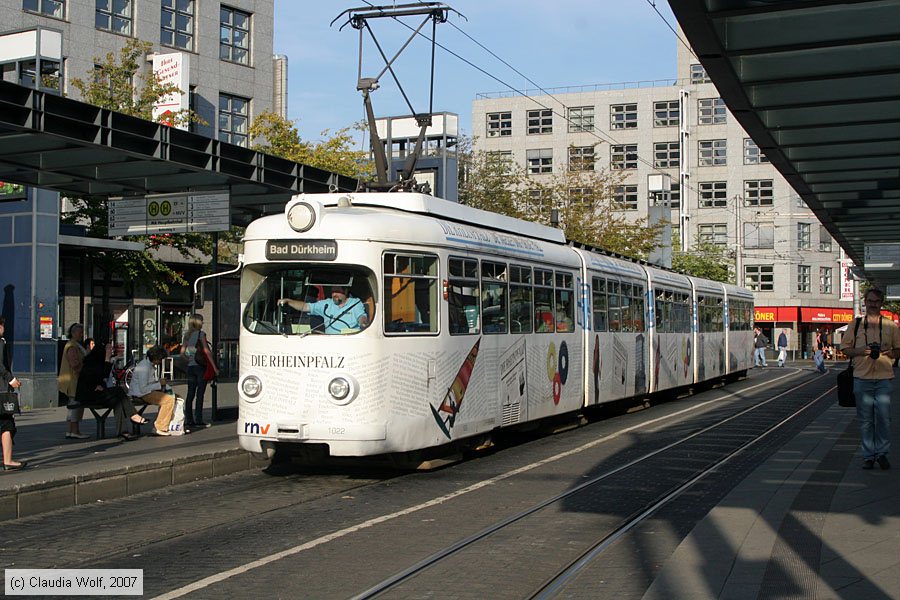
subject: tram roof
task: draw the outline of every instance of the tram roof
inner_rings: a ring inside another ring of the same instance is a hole
[[[883,283],[900,283],[900,242],[897,235],[900,213],[900,0],[809,0],[805,1],[721,0],[670,0],[670,5],[694,51],[735,118],[798,193],[853,261],[864,269],[869,277]],[[867,261],[867,245],[875,251]]]
[[[285,202],[298,193],[356,189],[356,180],[302,164],[67,98],[0,80],[0,180],[51,190],[70,195],[123,196],[226,189],[230,191],[232,223],[242,225],[264,214],[282,213]]]

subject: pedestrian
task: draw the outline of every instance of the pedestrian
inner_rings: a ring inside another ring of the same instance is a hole
[[[12,457],[13,441],[17,430],[15,424],[14,415],[0,415],[0,446],[2,446],[3,471],[20,470],[28,466],[26,461],[15,461]],[[8,359],[5,340],[3,336],[5,331],[5,318],[0,315],[0,380],[6,383],[8,390],[18,389],[21,384],[9,369]]]
[[[78,380],[76,396],[82,404],[103,406],[114,410],[116,417],[117,435],[127,441],[135,440],[138,436],[127,431],[130,427],[130,422],[141,424],[148,422],[137,413],[133,404],[124,389],[118,386],[110,387],[106,386],[112,366],[111,358],[112,354],[112,347],[110,343],[95,345],[85,358]]]
[[[155,423],[155,434],[159,436],[170,436],[168,428],[173,415],[175,400],[175,395],[166,391],[168,382],[164,377],[156,379],[156,370],[168,353],[161,346],[153,346],[146,352],[146,357],[135,366],[129,390],[131,395],[139,398],[148,404],[159,405],[159,410]]]
[[[783,328],[778,338],[777,345],[779,351],[778,358],[778,366],[783,368],[786,361],[786,352],[788,344],[787,330]]]
[[[754,359],[756,367],[767,367],[767,363],[765,354],[765,350],[769,342],[769,340],[758,326],[753,329],[755,333],[754,342]]]
[[[900,354],[900,330],[892,320],[882,317],[880,313],[884,300],[884,294],[880,289],[870,288],[864,295],[866,313],[862,318],[862,327],[848,328],[842,340],[843,353],[852,359],[854,380],[853,388],[856,399],[857,417],[860,424],[863,459],[863,469],[872,469],[875,463],[885,470],[890,468],[888,457],[890,442],[890,408],[893,373],[892,361]]]
[[[825,365],[824,352],[824,340],[822,334],[817,329],[814,344],[814,362],[818,370],[823,374],[827,372],[827,369]]]
[[[84,327],[79,323],[73,323],[68,329],[68,339],[63,351],[58,378],[58,390],[66,396],[69,405],[75,404],[77,400],[77,385],[78,377],[82,368],[85,351],[82,341],[84,337]],[[66,439],[86,439],[91,436],[80,433],[80,422],[83,417],[84,407],[73,407],[68,409],[67,418],[67,431],[65,435]]]
[[[189,328],[184,336],[181,347],[181,354],[187,358],[187,395],[184,408],[185,416],[185,429],[189,431],[211,426],[203,421],[203,408],[204,398],[207,381],[204,377],[207,363],[211,364],[216,375],[218,375],[218,370],[208,351],[209,346],[206,333],[202,330],[203,322],[203,316],[195,313],[189,320]]]

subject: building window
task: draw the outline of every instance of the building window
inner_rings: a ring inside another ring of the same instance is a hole
[[[487,137],[506,137],[512,135],[512,119],[511,112],[499,112],[497,113],[487,113],[486,118],[486,123],[487,129],[486,133]]]
[[[638,202],[637,185],[623,185],[621,186],[615,186],[613,200],[618,206],[619,210],[638,210]]]
[[[727,185],[725,181],[718,181],[714,182],[699,182],[699,204],[700,208],[708,208],[723,207],[727,206]]]
[[[810,249],[811,245],[811,225],[808,223],[797,223],[797,229],[798,249]]]
[[[680,123],[680,104],[678,100],[662,101],[654,103],[654,127],[661,127],[678,126]]]
[[[236,62],[242,64],[249,64],[250,32],[250,14],[233,8],[222,5],[220,9],[220,59]]]
[[[637,104],[623,104],[619,105],[610,105],[610,129],[624,129],[637,128],[638,125]]]
[[[716,140],[707,140],[699,141],[699,166],[719,166],[726,165],[726,139],[718,139]]]
[[[594,127],[594,106],[583,106],[581,107],[572,107],[568,109],[568,132],[584,132],[593,131]]]
[[[768,159],[760,150],[754,141],[750,138],[744,138],[743,151],[744,159],[743,161],[745,165],[762,164],[769,163]]]
[[[498,171],[507,174],[511,171],[513,162],[512,151],[508,150],[503,151],[490,151],[486,153],[486,163]]]
[[[680,209],[680,187],[678,181],[673,181],[670,185],[669,202],[670,208],[675,209]]]
[[[745,222],[743,225],[743,232],[744,236],[743,243],[744,248],[749,249],[774,249],[774,223]]]
[[[549,215],[552,208],[551,204],[552,196],[547,190],[540,188],[528,189],[526,204],[526,208],[527,212],[536,214],[542,216]]]
[[[95,27],[102,30],[110,31],[114,33],[130,36],[132,32],[133,9],[131,0],[96,0]]]
[[[753,291],[774,291],[774,265],[745,265],[744,269],[745,287]]]
[[[797,291],[801,293],[810,293],[810,287],[811,267],[808,265],[798,265]]]
[[[820,267],[820,294],[832,294],[833,292],[832,267]]]
[[[232,95],[221,93],[219,97],[219,113],[218,140],[246,147],[248,143],[249,104],[251,100]]]
[[[160,40],[161,44],[175,47],[191,51],[193,50],[194,22],[194,0],[161,0],[161,35]]]
[[[60,19],[65,18],[65,2],[62,0],[23,0],[23,10]]]
[[[773,180],[748,180],[744,182],[744,198],[747,206],[769,206],[773,205]]]
[[[704,67],[700,64],[690,64],[690,75],[691,83],[694,84],[711,83],[711,80],[707,74]]]
[[[526,160],[528,173],[535,174],[552,173],[552,149],[535,149],[526,151]]]
[[[611,169],[617,170],[630,169],[636,169],[638,161],[637,144],[629,145],[615,145],[611,146]]]
[[[680,159],[679,142],[674,142],[654,143],[654,168],[678,168],[680,163]]]
[[[726,121],[726,106],[724,102],[721,98],[698,99],[698,124],[703,125],[724,124]]]
[[[832,252],[832,239],[828,231],[825,226],[820,224],[819,229],[819,251],[824,252]]]
[[[723,246],[727,245],[727,224],[701,224],[698,229],[699,237],[699,242]]]
[[[531,110],[527,111],[527,134],[531,135],[538,134],[547,134],[552,133],[552,110],[548,109],[543,109],[539,110]]]
[[[568,148],[569,165],[568,167],[570,171],[594,171],[595,149],[593,145],[580,147],[573,146]]]
[[[593,189],[590,187],[572,187],[568,189],[568,198],[571,203],[578,203],[591,205],[593,202]]]

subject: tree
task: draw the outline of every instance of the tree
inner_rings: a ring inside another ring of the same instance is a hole
[[[249,129],[250,138],[260,140],[253,147],[254,149],[297,162],[358,179],[368,179],[372,173],[372,166],[366,150],[353,150],[353,141],[350,128],[344,128],[331,135],[328,129],[322,132],[324,139],[318,142],[303,141],[293,122],[266,110],[254,119]]]
[[[95,59],[96,66],[89,79],[74,78],[71,83],[81,94],[83,100],[100,107],[151,120],[154,103],[169,94],[182,92],[173,84],[162,83],[155,74],[146,75],[140,74],[141,66],[152,44],[130,38],[117,55],[111,52],[104,57]],[[135,236],[134,240],[145,244],[144,251],[87,250],[86,255],[90,263],[100,268],[104,274],[101,305],[104,323],[110,321],[109,290],[113,274],[130,284],[139,282],[160,293],[167,293],[172,285],[189,284],[180,273],[154,255],[162,247],[169,247],[178,255],[192,262],[199,262],[212,251],[211,241],[206,234],[173,234],[173,235]],[[103,238],[108,237],[108,211],[105,197],[89,196],[74,196],[67,198],[75,210],[61,215],[61,222],[86,226],[89,236]],[[194,121],[201,121],[193,111],[179,111],[166,116],[167,121],[179,124]]]
[[[734,283],[734,272],[733,255],[721,246],[707,241],[703,241],[698,238],[695,242],[693,248],[687,252],[677,251],[673,252],[672,268],[681,271],[689,275],[726,283]]]
[[[664,224],[647,225],[647,218],[629,218],[621,203],[623,175],[619,173],[594,169],[593,158],[569,161],[568,170],[539,178],[532,177],[521,167],[512,163],[508,156],[482,151],[470,151],[470,143],[464,143],[459,151],[460,161],[460,202],[478,208],[551,226],[554,209],[558,217],[558,225],[568,239],[637,259],[645,259],[658,244],[658,238]]]

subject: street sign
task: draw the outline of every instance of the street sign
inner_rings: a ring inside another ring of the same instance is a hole
[[[108,206],[110,236],[144,235],[155,234],[224,231],[230,229],[230,197],[228,191],[152,195],[140,198],[127,198],[111,199]]]

